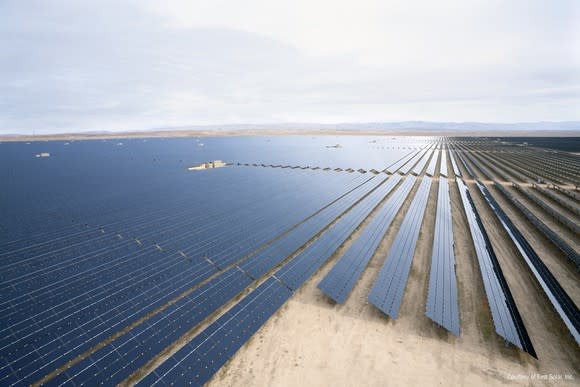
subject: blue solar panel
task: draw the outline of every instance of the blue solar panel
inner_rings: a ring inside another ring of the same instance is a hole
[[[479,215],[472,201],[468,188],[461,179],[456,179],[458,185],[465,214],[468,220],[469,226],[480,268],[488,303],[491,310],[496,332],[507,341],[526,351],[535,357],[535,352],[522,321],[508,286],[504,279],[502,271]]]
[[[440,151],[439,150],[435,150],[432,157],[426,170],[426,174],[429,176],[434,176],[435,174],[435,170],[437,162],[439,158]]]
[[[401,304],[411,265],[424,214],[431,185],[431,178],[424,177],[407,213],[385,261],[371,290],[368,298],[369,302],[393,319],[397,318],[399,309]]]
[[[564,323],[577,343],[580,344],[580,311],[571,298],[552,274],[539,256],[495,200],[486,187],[481,182],[476,181],[477,185],[489,206],[497,217],[528,266]]]
[[[455,260],[451,211],[451,204],[449,194],[449,184],[447,179],[440,178],[439,185],[433,247],[426,312],[428,317],[458,337],[460,328],[455,265]]]
[[[318,288],[325,294],[339,304],[343,304],[371,258],[413,186],[416,180],[414,177],[409,177],[383,205],[373,217],[371,221],[363,230],[361,235],[355,240],[351,246],[344,254],[318,285]],[[395,176],[387,182],[394,188],[401,178],[399,176]]]

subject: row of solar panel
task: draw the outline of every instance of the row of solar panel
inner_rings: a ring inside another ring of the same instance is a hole
[[[523,213],[528,220],[533,225],[549,240],[567,256],[573,264],[575,264],[580,272],[580,255],[556,233],[543,222],[526,207],[520,202],[510,193],[507,190],[504,186],[498,183],[494,183],[497,188],[519,211]]]
[[[480,182],[476,180],[476,184],[490,207],[504,228],[523,258],[557,312],[578,344],[580,344],[580,312],[578,308],[535,251],[518,229],[511,221],[493,197],[487,188]]]
[[[570,182],[574,184],[578,183],[578,171],[571,167],[566,167],[562,164],[562,160],[561,156],[555,157],[546,152],[539,155],[528,150],[524,152],[518,149],[511,149],[508,151],[495,151],[495,147],[493,150],[494,157],[501,160],[500,166],[514,170],[529,177],[534,181],[547,182],[553,182],[561,184],[566,184],[566,182]],[[486,154],[490,153],[487,147],[475,146],[470,148],[471,151],[477,151]]]
[[[456,178],[464,211],[468,221],[470,231],[478,260],[487,298],[491,311],[496,332],[507,341],[536,357],[536,354],[520,315],[504,277],[500,266],[477,210],[473,202],[467,187],[461,178]]]
[[[412,174],[418,176],[416,175],[420,175],[423,170],[427,164],[427,163],[430,159],[433,153],[433,149],[429,149],[419,161],[415,166],[412,171]]]
[[[577,307],[544,264],[541,259],[516,227],[507,216],[484,185],[476,179],[476,183],[484,198],[490,207],[502,224],[515,246],[517,248],[542,288],[574,338],[578,342],[579,337],[578,332],[580,317]],[[529,221],[560,249],[577,265],[580,259],[574,249],[573,249],[515,198],[500,184],[494,181],[495,186],[527,217]]]
[[[440,150],[435,150],[433,156],[430,161],[426,171],[426,174],[431,177],[435,175],[435,170],[437,162],[439,158]]]
[[[381,207],[361,233],[333,267],[318,285],[318,288],[325,294],[339,304],[343,304],[353,288],[373,255],[399,210],[412,188],[416,179],[410,176]],[[398,175],[394,175],[388,182],[392,190],[402,178]]]
[[[571,201],[563,200],[561,197],[547,189],[542,188],[542,187],[533,182],[532,187],[543,195],[549,198],[560,205],[565,209],[576,215],[580,215],[580,207],[574,203],[569,202]]]
[[[573,232],[577,234],[580,234],[580,229],[575,222],[549,205],[540,198],[534,195],[530,192],[514,182],[513,185],[528,198],[544,209],[549,214]],[[477,156],[472,153],[473,157],[468,154],[468,156],[473,164],[477,166],[487,178],[493,180],[494,177],[487,168],[483,167],[481,163],[488,163],[480,158],[478,158],[480,162],[476,161]],[[509,175],[502,171],[502,167],[498,165],[494,165],[494,172],[499,174],[505,181],[512,181]],[[564,208],[577,208],[566,202],[565,202]],[[508,173],[514,174],[512,172],[508,171],[506,172]],[[540,188],[544,192],[546,191]],[[564,202],[560,200],[559,202]]]
[[[579,181],[578,178],[578,171],[564,166],[560,157],[552,157],[546,152],[539,158],[533,156],[528,153],[518,152],[511,152],[501,154],[503,161],[509,161],[525,170],[530,170],[534,173],[541,176],[547,181],[551,181],[562,184],[569,182],[577,185]]]
[[[401,225],[384,263],[371,290],[368,298],[369,302],[393,319],[397,318],[411,266],[414,253],[430,191],[432,181],[431,178],[424,177]]]
[[[452,220],[451,213],[451,203],[449,193],[449,182],[445,179],[439,179],[439,185],[432,255],[426,311],[426,315],[441,326],[459,337],[460,328],[455,261]]]
[[[547,204],[540,198],[534,195],[526,189],[516,183],[512,183],[512,186],[516,188],[520,192],[527,198],[543,209],[543,210],[557,220],[563,225],[576,234],[580,236],[580,225],[576,223],[552,207]]]

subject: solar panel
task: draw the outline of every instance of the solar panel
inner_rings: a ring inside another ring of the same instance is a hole
[[[413,169],[412,173],[415,175],[420,175],[430,158],[433,153],[433,149],[429,149],[425,154]]]
[[[460,172],[459,168],[455,159],[454,152],[453,150],[449,149],[449,153],[452,165],[452,166],[455,176],[461,176],[461,172]]]
[[[444,150],[442,150],[441,157],[440,172],[439,170],[440,175],[445,176],[443,177],[448,177],[447,164],[447,152]]]
[[[440,151],[439,150],[435,150],[427,168],[426,173],[429,176],[434,176],[435,172],[436,165],[439,158]]]
[[[172,356],[171,362],[177,363],[163,374],[156,373],[144,381],[149,385],[172,383],[183,384],[188,383],[203,384],[243,345],[292,294],[296,290],[317,270],[352,233],[384,197],[390,188],[388,184],[382,184],[361,200],[323,234],[298,255],[292,259],[261,285],[251,292],[221,317],[209,326],[184,347]]]
[[[451,211],[451,204],[449,194],[449,184],[447,179],[440,179],[439,184],[433,246],[433,250],[429,282],[426,315],[431,319],[458,337],[460,328],[455,265],[455,260]]]
[[[524,259],[533,274],[557,312],[578,344],[580,345],[580,312],[578,308],[532,247],[502,209],[485,186],[480,181],[475,182],[490,207],[506,231],[512,241]]]
[[[566,255],[571,262],[576,265],[577,269],[580,270],[580,255],[567,243],[550,228],[545,224],[524,205],[511,195],[504,186],[498,183],[494,182],[495,185],[498,189],[514,206],[519,209],[531,223],[549,240]]]
[[[411,170],[420,159],[424,157],[424,156],[427,152],[427,149],[423,149],[412,158],[399,169],[399,173],[404,175],[409,173]]]
[[[352,245],[344,254],[318,285],[318,287],[322,292],[335,301],[340,304],[344,303],[349,294],[371,258],[399,210],[412,188],[416,180],[414,177],[409,177],[382,206]],[[394,186],[402,178],[399,176],[394,176],[388,181]]]
[[[413,200],[387,256],[387,257],[370,292],[368,299],[370,303],[395,320],[398,315],[409,273],[427,202],[432,180],[425,176]]]
[[[491,311],[496,332],[507,341],[536,357],[536,354],[520,315],[512,296],[484,227],[466,186],[461,179],[456,178],[458,185],[465,214],[467,218],[476,253],[478,260],[487,298]]]

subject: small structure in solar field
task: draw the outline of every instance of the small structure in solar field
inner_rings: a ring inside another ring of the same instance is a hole
[[[36,158],[41,158],[50,157],[50,153],[48,152],[42,152],[35,155]]]
[[[219,168],[227,166],[227,165],[228,164],[221,160],[216,160],[208,162],[207,162],[192,166],[187,169],[191,171],[199,170],[203,170],[210,169]]]

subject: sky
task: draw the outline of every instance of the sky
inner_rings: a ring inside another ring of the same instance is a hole
[[[580,119],[580,1],[497,0],[473,1],[360,0],[226,1],[168,0],[164,1],[0,0],[0,134],[135,130],[190,125],[309,122],[313,123],[423,121],[468,121],[491,122],[572,121]]]

